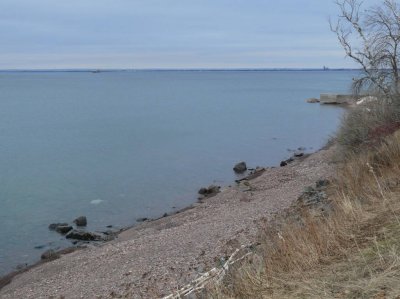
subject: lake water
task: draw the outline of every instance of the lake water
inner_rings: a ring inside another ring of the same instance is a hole
[[[275,166],[292,154],[287,150],[304,147],[311,151],[321,148],[335,130],[343,110],[337,107],[305,103],[305,99],[327,92],[347,92],[355,73],[350,71],[123,71],[94,73],[86,72],[0,72],[0,275],[12,270],[18,264],[31,263],[39,259],[41,253],[46,249],[64,247],[71,245],[62,236],[48,230],[48,224],[54,222],[70,222],[79,215],[87,215],[90,230],[104,230],[107,225],[121,227],[134,224],[138,217],[157,217],[196,202],[196,193],[199,187],[215,183],[228,186],[235,178],[232,168],[235,163],[244,160],[250,166]]]

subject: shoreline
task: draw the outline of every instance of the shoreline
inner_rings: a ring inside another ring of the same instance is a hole
[[[110,229],[112,237],[111,238],[98,241],[82,241],[76,240],[77,244],[56,250],[53,251],[55,255],[47,259],[40,259],[30,264],[27,264],[21,269],[16,268],[3,275],[0,275],[0,291],[8,284],[12,281],[13,277],[26,272],[34,268],[55,260],[60,258],[64,255],[93,246],[97,246],[100,247],[106,244],[117,240],[120,235],[127,231],[134,230],[144,225],[158,221],[166,218],[175,216],[179,214],[196,208],[201,204],[220,193],[221,191],[201,197],[197,192],[196,194],[198,198],[195,202],[176,210],[163,213],[163,215],[156,218],[149,218],[145,217],[136,219],[136,222],[130,225],[124,226],[114,230]],[[247,169],[245,172],[237,174],[237,178],[224,186],[214,185],[223,190],[244,181],[250,181],[255,179],[270,169],[284,167],[279,165],[277,166],[266,166]],[[319,149],[311,152],[302,151],[306,149],[301,147],[296,150],[286,150],[293,154],[287,159],[281,161],[283,162],[288,162],[288,165],[296,161],[301,161],[307,157],[316,153],[324,149],[330,145],[326,144]],[[296,157],[295,154],[296,151],[302,152],[301,156]],[[92,233],[100,233],[100,231],[89,231],[84,228],[83,230]],[[64,237],[66,235],[60,235]]]
[[[10,273],[5,277],[12,275],[9,279],[8,283],[0,286],[0,293],[16,290],[14,286],[25,276],[29,277],[31,273],[37,271],[42,272],[46,268],[61,262],[64,266],[70,264],[65,260],[70,260],[80,256],[93,256],[93,251],[101,252],[110,247],[124,247],[125,243],[135,243],[134,241],[148,238],[156,235],[160,232],[171,230],[179,230],[179,227],[190,225],[193,220],[200,222],[208,217],[208,214],[212,213],[214,208],[225,208],[229,209],[229,200],[238,199],[239,205],[252,205],[253,197],[257,197],[257,193],[263,193],[262,188],[256,187],[268,183],[267,178],[275,178],[277,173],[286,173],[282,178],[283,182],[289,180],[291,183],[298,182],[299,177],[295,180],[290,180],[291,173],[301,168],[303,164],[307,164],[307,161],[320,160],[319,162],[324,163],[318,156],[331,149],[325,147],[307,156],[301,158],[284,167],[268,168],[256,177],[246,180],[241,180],[234,186],[225,188],[219,193],[212,197],[207,198],[200,202],[197,202],[170,215],[123,228],[115,240],[104,243],[97,247],[90,247],[66,255],[62,255],[59,259],[47,262],[40,261],[26,269],[21,270],[16,273]],[[237,237],[236,230],[231,236],[232,238],[223,244],[222,240],[215,240],[215,237],[213,242],[221,243],[210,254],[203,249],[200,252],[199,258],[207,261],[209,266],[214,258],[221,254],[221,249],[224,248],[226,254],[241,242],[240,239],[254,239],[256,233],[255,229],[257,225],[252,224],[250,228],[247,220],[246,225],[242,225],[242,230]],[[289,207],[286,205],[283,207],[277,207],[278,203],[272,206],[274,211],[265,211],[268,212],[278,213]],[[282,182],[281,181],[268,188],[269,190],[282,189]],[[297,198],[299,191],[305,188],[302,183],[295,196],[289,201],[290,203]],[[251,188],[243,188],[242,181],[250,182]],[[204,264],[202,271],[194,271],[197,273],[204,272],[207,266]],[[188,271],[193,273],[193,267],[189,267]],[[196,217],[198,214],[204,214],[204,217]],[[233,211],[234,215],[241,210]],[[185,270],[180,270],[179,273],[183,274]],[[222,223],[221,231],[225,231]],[[178,236],[178,239],[184,240],[184,238]],[[222,203],[220,201],[226,201],[228,198],[228,202]],[[203,236],[205,243],[209,243]],[[189,275],[193,277],[196,275],[192,273]],[[253,219],[257,222],[261,219]],[[156,251],[152,254],[158,255]],[[2,277],[0,282],[6,278]],[[206,225],[212,224],[212,221]],[[221,239],[222,236],[216,236]],[[177,285],[181,284],[176,281]]]

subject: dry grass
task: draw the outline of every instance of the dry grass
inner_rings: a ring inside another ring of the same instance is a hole
[[[400,100],[396,100],[390,103],[385,101],[373,102],[358,106],[348,111],[348,112],[343,119],[336,138],[344,153],[348,153],[359,152],[367,147],[370,147],[380,141],[381,137],[391,134],[400,127]]]
[[[329,203],[334,209],[327,216],[314,212],[307,207],[298,208],[295,213],[300,213],[301,217],[287,217],[281,226],[269,227],[262,232],[262,244],[257,253],[236,266],[225,279],[222,285],[215,286],[205,297],[212,298],[347,298],[400,298],[400,141],[400,130],[388,137],[378,146],[362,153],[350,155],[337,171],[336,181],[328,189]]]

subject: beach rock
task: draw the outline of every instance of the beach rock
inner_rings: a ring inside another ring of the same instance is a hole
[[[208,197],[212,195],[214,195],[220,192],[220,186],[212,185],[211,184],[208,188],[202,187],[198,192],[201,196],[200,195],[199,200],[205,198],[203,197]]]
[[[77,226],[86,226],[87,224],[87,218],[85,216],[81,216],[77,218],[73,221]]]
[[[51,230],[55,230],[58,228],[56,227],[63,226],[68,226],[68,223],[53,223],[51,224],[47,227]]]
[[[66,236],[67,239],[81,240],[84,241],[99,241],[103,239],[101,235],[95,233],[79,230],[73,229],[75,230],[70,231]]]
[[[207,188],[203,187],[199,189],[198,194],[203,195],[207,194],[208,190]]]
[[[310,98],[305,101],[308,103],[318,103],[321,101],[319,99],[315,98]]]
[[[286,166],[290,163],[294,161],[294,159],[295,158],[291,157],[285,160],[280,162],[280,166],[282,167]]]
[[[245,162],[242,162],[244,161],[238,163],[234,166],[233,170],[237,173],[242,173],[246,171],[247,170],[247,166]]]
[[[72,226],[68,225],[60,225],[56,227],[55,231],[61,234],[65,234],[72,230],[73,228]]]
[[[300,151],[298,151],[294,153],[294,157],[300,157],[304,156],[304,152]]]
[[[43,260],[51,260],[56,259],[60,257],[60,254],[55,251],[51,249],[48,250],[42,253],[41,258]]]

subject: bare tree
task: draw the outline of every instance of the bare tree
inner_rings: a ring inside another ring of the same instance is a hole
[[[356,94],[366,90],[382,93],[389,99],[400,94],[399,62],[400,40],[400,11],[397,3],[393,0],[383,0],[381,5],[364,10],[362,1],[356,0],[335,0],[340,10],[340,14],[335,22],[330,21],[331,29],[337,36],[340,43],[344,49],[347,56],[354,60],[361,67],[362,73],[359,78],[354,79],[353,85],[353,89]]]

